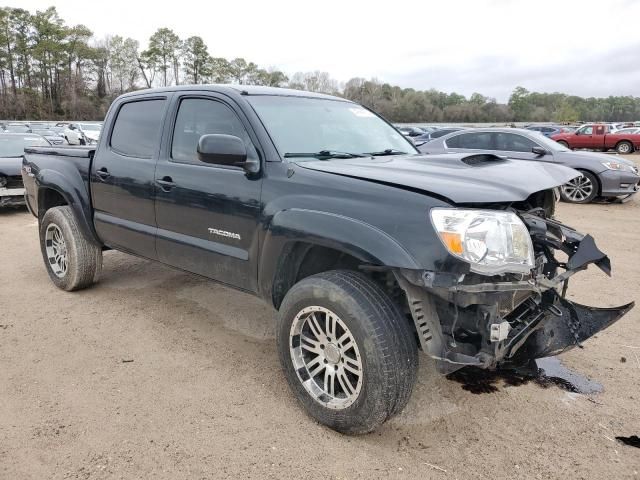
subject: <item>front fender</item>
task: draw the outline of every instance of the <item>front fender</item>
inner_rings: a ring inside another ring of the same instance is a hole
[[[306,209],[292,208],[275,213],[267,227],[261,251],[259,274],[260,291],[265,298],[269,297],[282,255],[287,253],[286,245],[290,243],[301,242],[330,248],[344,252],[368,264],[399,268],[418,269],[419,265],[409,252],[393,238],[377,227],[356,219],[332,213]]]

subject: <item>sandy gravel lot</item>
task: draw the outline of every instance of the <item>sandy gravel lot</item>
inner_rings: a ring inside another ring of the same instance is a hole
[[[69,294],[56,289],[46,275],[38,247],[36,220],[25,211],[0,213],[0,479],[104,479],[314,478],[543,479],[640,479],[640,450],[614,441],[615,436],[640,435],[640,307],[608,330],[562,358],[566,365],[604,385],[604,392],[592,395],[573,394],[555,386],[543,388],[533,383],[517,386],[499,385],[496,392],[477,395],[462,389],[461,385],[436,374],[432,362],[421,354],[419,380],[407,409],[371,436],[345,437],[315,423],[297,406],[280,371],[273,336],[273,311],[254,299],[202,279],[172,269],[114,252],[106,253],[102,281],[90,290]],[[618,305],[640,298],[640,203],[639,199],[623,205],[561,206],[559,217],[570,225],[592,233],[613,261],[614,277],[610,279],[593,267],[573,281],[570,291],[574,299],[600,306]]]

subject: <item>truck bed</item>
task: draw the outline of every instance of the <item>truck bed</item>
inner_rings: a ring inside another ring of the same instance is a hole
[[[35,174],[39,175],[42,187],[46,188],[49,181],[54,181],[61,176],[71,181],[68,186],[83,184],[85,191],[80,194],[84,202],[83,209],[86,215],[90,215],[89,203],[90,195],[90,186],[89,181],[91,166],[96,148],[85,146],[49,146],[45,147],[35,147],[25,148],[23,159],[23,168],[22,175],[26,193],[26,199],[28,206],[32,213],[37,214],[38,208],[36,193],[38,189],[35,184]],[[74,178],[80,181],[73,182]]]
[[[44,147],[33,147],[25,148],[25,154],[47,155],[51,155],[80,158],[93,158],[96,148],[95,146],[48,146]]]

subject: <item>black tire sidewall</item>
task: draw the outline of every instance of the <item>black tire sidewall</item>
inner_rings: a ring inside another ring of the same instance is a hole
[[[345,294],[345,290],[325,279],[315,277],[314,281],[304,281],[294,287],[287,295],[281,307],[278,317],[277,339],[280,358],[287,379],[296,396],[310,415],[321,423],[344,433],[365,433],[371,431],[386,420],[389,408],[389,392],[385,390],[389,381],[384,371],[384,366],[380,360],[384,354],[383,349],[372,337],[373,325],[369,324],[367,316],[355,298]],[[323,307],[335,313],[351,331],[360,353],[363,374],[361,390],[357,399],[347,408],[340,410],[327,408],[313,398],[307,391],[294,368],[290,350],[290,330],[294,319],[301,310],[312,305]]]

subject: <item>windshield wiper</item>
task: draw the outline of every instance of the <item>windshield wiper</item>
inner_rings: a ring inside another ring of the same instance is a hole
[[[366,155],[354,153],[337,151],[331,150],[322,150],[318,152],[311,152],[295,153],[289,152],[284,154],[284,158],[292,158],[296,157],[301,158],[317,158],[322,160],[325,159],[344,159],[365,157]]]
[[[365,155],[370,156],[378,156],[397,155],[404,155],[408,153],[406,152],[394,149],[386,149],[386,150],[375,152],[368,153]]]

